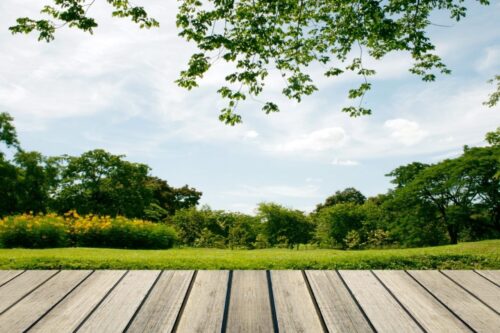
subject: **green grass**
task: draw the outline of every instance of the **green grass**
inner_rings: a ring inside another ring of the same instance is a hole
[[[289,250],[285,249],[243,250],[199,249],[192,248],[163,250],[131,250],[84,248],[67,248],[34,250],[30,249],[0,249],[0,269],[474,269],[500,269],[500,240],[490,240],[478,242],[463,243],[455,245],[422,248],[349,251],[318,249]]]

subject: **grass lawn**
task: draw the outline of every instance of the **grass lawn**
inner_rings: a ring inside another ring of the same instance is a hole
[[[0,249],[0,269],[474,269],[500,269],[500,240],[490,240],[478,242],[463,243],[456,245],[408,249],[367,250],[349,251],[318,249],[303,249],[299,250],[277,249],[247,250],[198,249],[194,248],[162,250],[130,250],[87,248],[66,248],[33,250],[29,249]]]

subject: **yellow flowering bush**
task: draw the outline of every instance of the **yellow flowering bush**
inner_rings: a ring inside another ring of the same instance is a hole
[[[160,249],[171,248],[176,240],[176,233],[172,228],[162,224],[158,224],[147,221],[122,217],[115,217],[90,215],[80,216],[75,211],[71,211],[62,216],[53,214],[39,215],[26,214],[6,217],[0,220],[0,246],[7,248],[17,247],[38,248],[73,246],[84,247],[131,248],[140,249]]]

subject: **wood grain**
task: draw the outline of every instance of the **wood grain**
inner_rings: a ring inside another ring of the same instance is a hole
[[[478,298],[488,305],[498,313],[500,312],[500,288],[499,288],[477,274],[472,271],[457,270],[457,271],[447,270],[442,272],[471,293]]]
[[[58,271],[43,270],[39,271],[28,271],[24,273],[12,281],[0,287],[0,314],[4,312],[9,307],[43,283],[48,279],[58,273]]]
[[[306,273],[329,332],[336,332],[340,333],[347,332],[374,332],[345,286],[336,271],[307,271]]]
[[[179,322],[176,333],[190,333],[194,332],[201,333],[221,332],[229,272],[227,271],[198,271],[194,284]]]
[[[0,270],[0,286],[1,286],[24,272],[25,271],[19,270]]]
[[[3,332],[15,333],[16,332],[22,332],[29,328],[35,321],[41,317],[72,290],[76,286],[92,272],[90,271],[62,271],[12,307],[0,317],[0,326]]]
[[[500,270],[476,270],[476,272],[484,277],[489,280],[496,284],[496,285],[500,287]]]
[[[79,286],[59,304],[38,322],[35,326],[30,329],[30,332],[59,332],[57,333],[73,332],[98,304],[104,298],[107,293],[125,273],[125,271],[105,271],[96,271]]]
[[[127,274],[77,331],[78,332],[106,333],[123,332],[135,312],[138,308],[161,271],[129,271]]]
[[[272,285],[275,303],[276,313],[280,332],[306,332],[317,333],[323,331],[321,323],[301,271],[271,271]]]
[[[127,330],[127,332],[133,333],[148,332],[171,332],[194,273],[194,271],[164,271],[137,315]]]
[[[265,271],[234,271],[232,285],[228,314],[227,332],[235,332],[248,333],[259,332],[264,333],[273,332],[273,322],[266,273]]]
[[[376,330],[380,332],[423,332],[416,323],[389,293],[370,271],[341,271],[339,272],[363,309]]]
[[[437,271],[407,271],[410,274],[458,316],[478,332],[496,332],[500,326],[500,317],[494,312],[482,303]]]
[[[466,326],[416,282],[403,271],[374,271],[379,278],[420,324],[429,332],[447,332],[451,333],[460,332],[471,332],[471,330]]]

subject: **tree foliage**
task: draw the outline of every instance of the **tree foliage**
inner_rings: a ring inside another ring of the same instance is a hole
[[[332,195],[326,199],[324,203],[318,204],[316,208],[316,212],[317,212],[324,208],[336,205],[342,203],[350,203],[358,205],[362,205],[365,202],[366,198],[361,192],[354,188],[350,187],[345,189],[341,191],[337,191]]]
[[[5,113],[0,115],[0,138],[6,145],[17,147],[12,160],[6,159],[4,154],[0,152],[0,216],[18,213],[43,213],[51,211],[63,214],[71,210],[75,210],[82,214],[92,214],[141,218],[148,218],[154,221],[160,221],[174,214],[177,210],[197,205],[202,193],[186,185],[179,188],[172,187],[164,180],[150,175],[150,169],[146,164],[127,162],[122,155],[114,155],[101,149],[92,150],[76,156],[47,157],[38,152],[27,152],[20,148],[11,116]]]
[[[307,243],[311,238],[313,229],[313,225],[308,219],[302,211],[290,209],[274,203],[261,203],[258,207],[258,218],[262,221],[265,235],[267,239],[267,243],[271,246],[283,246],[292,248],[296,245],[303,243]]]
[[[284,84],[282,94],[298,102],[318,89],[308,68],[316,64],[324,66],[324,76],[335,77],[348,73],[359,75],[360,85],[349,90],[348,97],[358,102],[342,109],[351,116],[370,115],[371,111],[363,102],[364,96],[372,87],[367,77],[374,75],[375,71],[365,67],[366,54],[375,59],[381,59],[391,52],[406,52],[415,60],[409,71],[427,81],[434,81],[437,73],[451,73],[436,52],[426,30],[432,24],[431,15],[435,12],[446,12],[452,20],[459,21],[465,17],[467,10],[463,0],[439,0],[429,1],[393,0],[387,1],[359,0],[355,1],[347,0],[180,0],[177,21],[180,36],[195,44],[199,50],[190,57],[187,69],[183,70],[177,83],[182,87],[192,89],[217,61],[227,62],[229,71],[225,77],[227,83],[217,91],[228,103],[221,111],[219,120],[232,125],[241,122],[241,116],[235,112],[238,104],[249,97],[257,96],[262,93],[269,75],[276,71],[282,77]],[[92,33],[98,24],[88,11],[95,0],[52,0],[52,5],[43,7],[41,12],[47,18],[35,19],[26,17],[18,18],[16,25],[10,27],[11,33],[38,33],[38,40],[52,41],[57,28],[67,26]],[[144,8],[133,4],[127,0],[108,0],[114,17],[126,17],[145,28],[155,27],[159,25],[155,19],[149,17]],[[279,111],[278,105],[272,101],[264,101],[261,109],[266,113]],[[476,0],[483,5],[489,5],[489,0]]]
[[[2,112],[0,115],[0,143],[4,143],[8,147],[12,146],[18,148],[19,146],[19,142],[17,138],[17,133],[13,124],[13,119],[8,113]],[[0,157],[2,153],[0,150]]]

